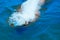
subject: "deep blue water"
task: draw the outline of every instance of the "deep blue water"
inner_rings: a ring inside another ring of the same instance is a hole
[[[40,9],[41,13],[40,15],[41,15],[39,19],[35,22],[31,24],[26,27],[23,27],[19,28],[21,27],[17,28],[12,28],[9,26],[7,20],[8,22],[8,18],[12,13],[13,12],[14,12],[17,7],[18,6],[22,4],[25,0],[0,0],[0,40],[60,40],[60,0],[46,0],[46,3],[43,5],[41,11]]]

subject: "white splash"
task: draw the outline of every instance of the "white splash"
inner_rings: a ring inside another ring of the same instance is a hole
[[[41,7],[44,2],[43,0],[29,0],[25,1],[21,6],[21,9],[19,9],[19,12],[14,12],[9,18],[9,24],[10,26],[13,22],[14,26],[21,26],[25,24],[29,24],[27,23],[32,22],[36,19],[36,14],[40,15],[39,14],[39,9],[41,9]],[[21,11],[20,12],[20,10],[21,10]]]

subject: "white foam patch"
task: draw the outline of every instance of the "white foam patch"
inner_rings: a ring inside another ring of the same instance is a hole
[[[13,22],[14,26],[19,26],[23,24],[25,24],[25,22],[24,18],[23,18],[21,13],[19,12],[14,12],[9,18],[9,24],[11,25]]]

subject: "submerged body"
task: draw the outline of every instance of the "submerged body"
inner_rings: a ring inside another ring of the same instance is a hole
[[[34,0],[30,1],[32,0],[28,0],[21,5],[21,9],[19,9],[19,12],[14,12],[11,16],[10,18],[9,16],[9,24],[11,25],[12,22],[14,26],[21,26],[27,24],[29,24],[29,22],[32,22],[36,20],[37,17],[38,19],[39,14],[39,10],[41,7],[42,3],[39,2],[43,0]]]

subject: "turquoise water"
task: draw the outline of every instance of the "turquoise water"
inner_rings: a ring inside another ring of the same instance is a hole
[[[17,5],[18,7],[20,3],[21,4],[26,0],[0,0],[0,40],[60,40],[60,0],[46,0],[46,3],[43,5],[41,10],[39,11],[41,11],[41,15],[39,19],[35,22],[31,24],[26,27],[25,27],[11,28],[8,24],[7,20],[8,22],[8,18],[12,13],[13,12],[14,12],[17,7]]]

